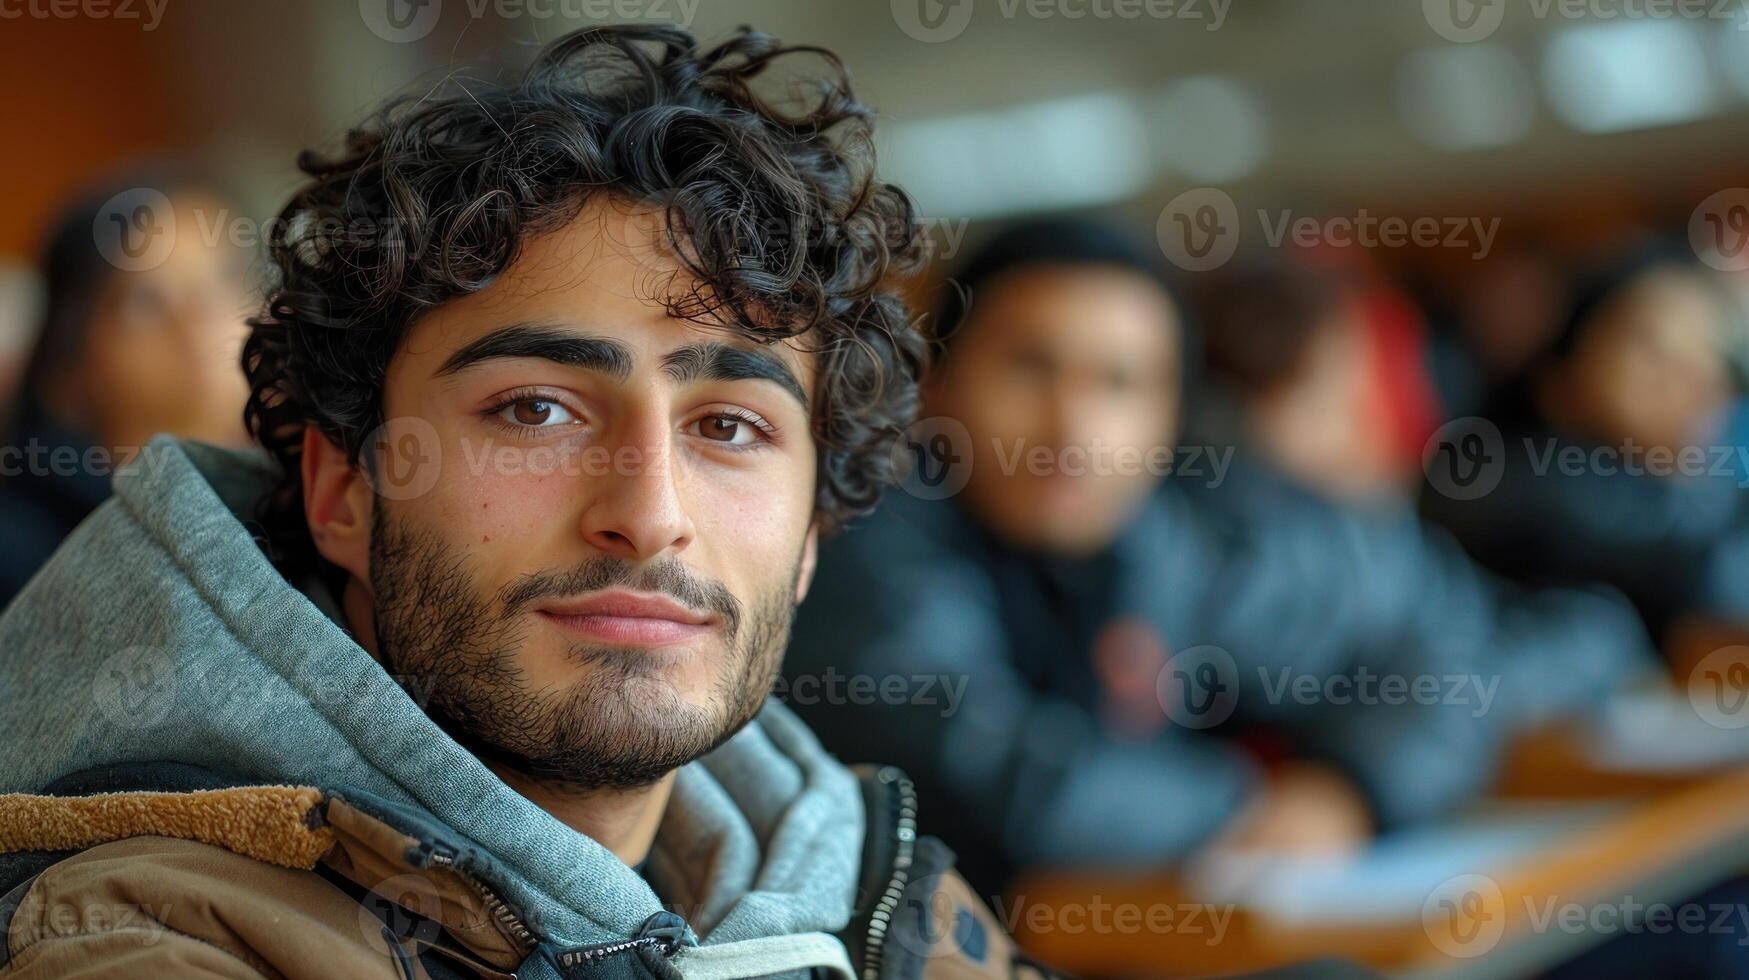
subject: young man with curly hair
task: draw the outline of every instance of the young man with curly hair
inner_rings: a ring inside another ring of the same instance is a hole
[[[270,460],[160,438],[0,620],[0,791],[0,912],[7,935],[0,976],[258,977],[1006,976],[1032,970],[954,873],[946,849],[915,834],[916,802],[902,773],[843,769],[784,708],[766,701],[822,534],[872,505],[889,474],[889,442],[912,420],[925,347],[889,283],[918,258],[916,223],[905,195],[873,178],[869,118],[831,54],[744,32],[714,50],[671,28],[599,28],[567,35],[509,85],[466,83],[387,107],[332,156],[304,155],[309,179],[274,225],[271,293],[245,350],[251,428]],[[759,76],[774,60],[801,55],[826,65],[811,100],[768,99]]]

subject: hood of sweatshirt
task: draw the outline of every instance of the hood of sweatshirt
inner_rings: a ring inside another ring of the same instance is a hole
[[[248,515],[274,478],[266,457],[159,437],[114,479],[115,495],[84,522],[0,618],[0,745],[0,792],[34,792],[63,777],[96,767],[165,762],[202,767],[262,782],[358,790],[402,808],[488,856],[494,885],[555,943],[582,944],[622,940],[666,905],[683,909],[692,933],[704,947],[842,930],[853,912],[865,817],[858,783],[787,709],[774,702],[720,749],[680,770],[642,877],[599,843],[565,826],[514,791],[439,728],[337,621],[331,596],[290,585],[257,545]]]

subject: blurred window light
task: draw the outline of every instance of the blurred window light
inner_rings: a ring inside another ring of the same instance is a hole
[[[1535,122],[1535,92],[1529,72],[1513,52],[1497,44],[1483,43],[1474,45],[1431,48],[1414,51],[1400,64],[1396,79],[1396,103],[1405,123],[1423,142],[1440,149],[1459,150],[1504,146],[1526,137]]]
[[[1590,133],[1605,133],[1677,123],[1703,117],[1717,106],[1706,52],[1695,22],[1678,19],[1645,19],[1573,26],[1559,31],[1549,42],[1543,62],[1543,80],[1554,111],[1573,128]]]
[[[1721,21],[1715,33],[1717,61],[1728,83],[1737,95],[1743,98],[1749,98],[1749,20],[1735,20],[1727,19]],[[1744,8],[1744,17],[1749,19],[1749,7]]]
[[[1022,212],[1101,205],[1131,198],[1147,187],[1154,173],[1142,115],[1129,94],[1103,92],[982,113],[891,124],[880,139],[881,174],[909,191],[925,216],[977,218]]]
[[[43,285],[35,270],[28,266],[0,258],[0,359],[24,356],[34,344],[41,314],[43,299]]]
[[[1151,109],[1157,124],[1159,154],[1167,163],[1196,182],[1208,183],[1230,182],[1250,174],[1263,160],[1267,147],[1267,122],[1262,108],[1251,92],[1231,79],[1212,75],[1181,78],[1162,88]]]

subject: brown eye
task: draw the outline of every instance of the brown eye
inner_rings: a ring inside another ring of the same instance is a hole
[[[725,442],[734,442],[742,424],[740,420],[726,416],[712,416],[700,421],[700,433],[704,438]]]
[[[512,408],[513,419],[522,424],[536,426],[545,424],[554,412],[551,403],[537,400],[528,400],[516,403]]]
[[[720,413],[701,417],[688,424],[685,431],[724,446],[745,448],[769,437],[765,428],[760,422],[732,414]]]
[[[576,422],[570,411],[554,400],[541,398],[523,398],[505,405],[496,414],[510,424],[528,428],[551,428]]]

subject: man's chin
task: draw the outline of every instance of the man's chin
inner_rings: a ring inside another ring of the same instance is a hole
[[[563,696],[566,692],[588,690],[599,696],[623,688],[628,695],[634,691],[642,696],[640,700],[662,702],[669,710],[711,710],[718,695],[718,674],[728,654],[714,637],[695,644],[649,648],[605,646],[572,642],[553,644],[525,643],[518,656],[524,679],[521,685],[528,693],[540,692],[542,696]]]
[[[560,789],[579,791],[635,789],[652,783],[717,746],[745,722],[727,717],[729,708],[706,698],[702,702],[683,697],[661,673],[648,672],[610,680],[596,676],[563,689],[528,698],[526,703],[544,720],[538,732],[464,731],[458,741],[496,768],[509,770]]]

